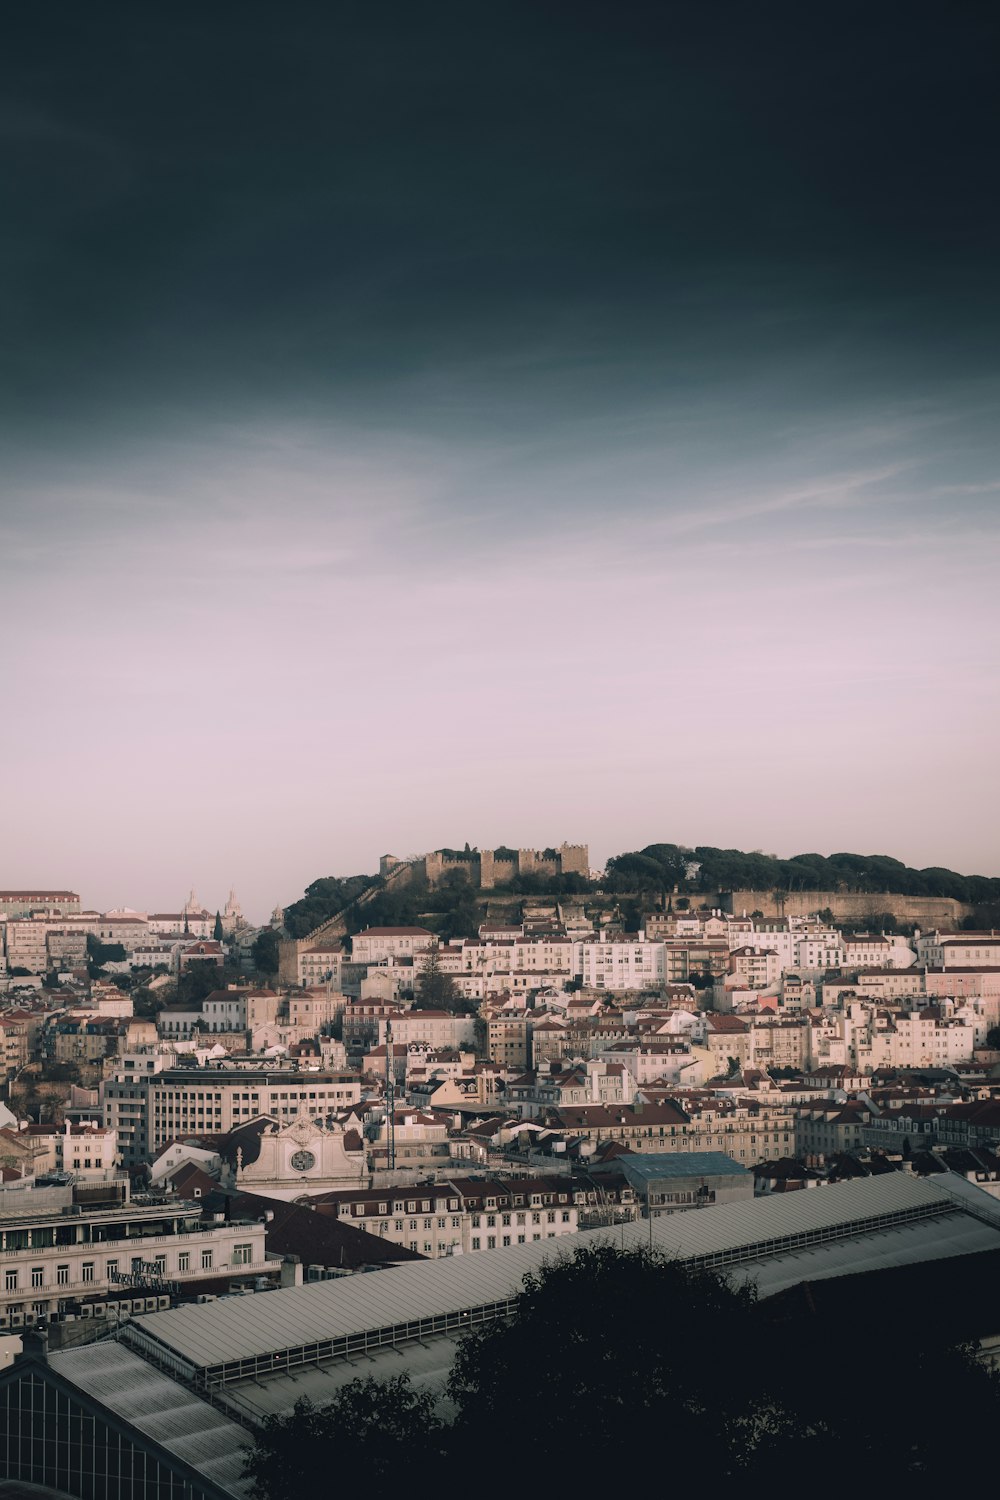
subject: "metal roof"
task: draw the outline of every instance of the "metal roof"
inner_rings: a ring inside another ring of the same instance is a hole
[[[647,1181],[662,1178],[685,1178],[705,1176],[733,1176],[746,1178],[751,1175],[745,1167],[721,1151],[677,1153],[639,1154],[617,1157],[608,1166],[622,1170],[631,1178],[640,1178]]]
[[[238,1378],[237,1361],[264,1361],[294,1350],[292,1364],[314,1363],[339,1351],[320,1347],[353,1338],[355,1346],[342,1352],[362,1352],[367,1345],[359,1336],[375,1330],[379,1345],[402,1342],[478,1321],[473,1310],[495,1308],[517,1296],[524,1276],[555,1256],[572,1254],[579,1246],[610,1240],[625,1247],[652,1243],[669,1255],[723,1267],[785,1254],[801,1245],[829,1239],[855,1240],[889,1227],[894,1221],[968,1213],[969,1207],[934,1183],[902,1173],[664,1216],[658,1219],[506,1248],[429,1261],[241,1298],[185,1307],[137,1318],[122,1331],[127,1342],[160,1358],[173,1358],[190,1373],[231,1369],[223,1378]]]
[[[858,1238],[829,1242],[733,1269],[733,1280],[754,1282],[762,1299],[804,1281],[812,1282],[838,1276],[983,1252],[1000,1250],[1000,1228],[991,1228],[961,1213],[903,1224]]]
[[[252,1441],[248,1433],[237,1423],[117,1342],[103,1342],[49,1355],[48,1362],[53,1371],[225,1491],[241,1498],[249,1493],[249,1481],[242,1478],[245,1451]]]

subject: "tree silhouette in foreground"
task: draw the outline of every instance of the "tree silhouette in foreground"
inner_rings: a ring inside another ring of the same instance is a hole
[[[258,1500],[288,1500],[316,1477],[362,1483],[371,1499],[397,1494],[400,1474],[417,1474],[424,1463],[444,1488],[455,1475],[472,1477],[480,1500],[508,1493],[515,1475],[537,1493],[591,1485],[606,1471],[617,1490],[672,1489],[713,1496],[737,1484],[755,1494],[800,1479],[812,1496],[848,1492],[862,1480],[867,1493],[904,1488],[908,1497],[940,1493],[956,1478],[957,1453],[965,1436],[990,1433],[999,1413],[996,1381],[965,1348],[948,1343],[949,1318],[926,1319],[918,1307],[897,1302],[882,1316],[878,1294],[863,1319],[823,1323],[756,1297],[754,1289],[641,1248],[624,1253],[609,1240],[562,1256],[527,1276],[513,1316],[472,1331],[460,1342],[447,1388],[453,1419],[439,1424],[428,1396],[412,1391],[403,1376],[381,1385],[370,1379],[345,1386],[327,1409],[299,1406],[291,1417],[270,1420],[249,1466]]]
[[[246,1461],[246,1475],[252,1479],[251,1493],[259,1500],[307,1500],[308,1496],[328,1494],[335,1483],[337,1490],[355,1487],[370,1496],[396,1495],[402,1466],[418,1474],[427,1472],[425,1465],[437,1455],[440,1424],[434,1412],[434,1396],[412,1390],[406,1373],[384,1382],[367,1377],[345,1384],[331,1403],[318,1408],[306,1399],[298,1401],[290,1414],[269,1417]]]

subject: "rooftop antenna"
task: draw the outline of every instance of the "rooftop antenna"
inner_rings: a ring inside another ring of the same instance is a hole
[[[390,1172],[395,1170],[395,1128],[394,1109],[395,1087],[394,1064],[391,1020],[386,1021],[386,1086],[385,1091],[387,1123],[387,1162]]]

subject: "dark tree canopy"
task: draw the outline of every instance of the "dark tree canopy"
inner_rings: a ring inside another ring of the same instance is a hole
[[[255,940],[251,949],[254,965],[258,973],[272,975],[278,973],[279,961],[279,935],[274,928],[263,928]]]
[[[947,897],[967,903],[988,905],[1000,901],[1000,878],[962,875],[940,867],[914,869],[887,855],[862,855],[846,852],[826,856],[810,852],[783,859],[762,852],[699,846],[688,848],[672,844],[652,844],[639,851],[623,853],[609,860],[603,887],[613,891],[691,890],[708,893],[737,889],[768,890],[828,890],[863,893]]]
[[[329,1404],[318,1408],[306,1399],[298,1401],[290,1415],[269,1418],[253,1449],[248,1452],[246,1471],[252,1482],[251,1494],[259,1500],[300,1500],[331,1493],[334,1475],[338,1492],[381,1496],[398,1495],[401,1471],[421,1475],[434,1458],[439,1425],[432,1396],[412,1390],[406,1373],[381,1383],[368,1376],[346,1384]]]
[[[291,1417],[270,1419],[249,1462],[256,1500],[298,1500],[336,1469],[338,1485],[362,1484],[371,1500],[398,1496],[400,1477],[429,1463],[444,1485],[455,1476],[475,1475],[476,1496],[496,1500],[510,1493],[513,1464],[533,1494],[561,1494],[583,1465],[629,1493],[758,1494],[800,1480],[810,1495],[841,1495],[863,1479],[865,1493],[927,1496],[952,1492],[958,1432],[991,1433],[998,1415],[997,1379],[950,1338],[947,1310],[916,1312],[909,1297],[886,1306],[879,1287],[861,1293],[865,1320],[849,1330],[814,1326],[800,1307],[757,1301],[753,1289],[644,1249],[621,1252],[611,1239],[557,1257],[526,1279],[513,1316],[472,1331],[460,1343],[448,1387],[453,1417],[439,1425],[428,1399],[411,1391],[404,1376],[385,1383],[354,1381],[320,1412],[301,1402]]]
[[[126,948],[121,943],[104,943],[93,934],[87,933],[86,944],[88,957],[94,965],[101,966],[110,962],[123,962],[127,956]]]
[[[302,898],[284,909],[284,925],[291,937],[303,937],[346,908],[364,891],[377,883],[378,876],[357,875],[348,877],[323,877],[311,883]]]

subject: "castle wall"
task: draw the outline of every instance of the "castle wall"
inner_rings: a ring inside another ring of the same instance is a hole
[[[722,910],[739,916],[759,909],[765,917],[806,916],[829,908],[836,920],[855,921],[863,925],[870,918],[889,911],[898,920],[932,928],[950,929],[958,926],[963,917],[971,913],[972,908],[951,898],[937,897],[919,897],[890,893],[847,893],[831,891],[765,891],[740,890],[720,894],[717,900]]]

